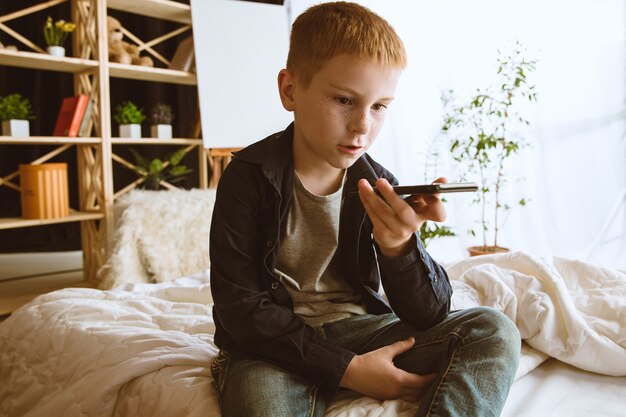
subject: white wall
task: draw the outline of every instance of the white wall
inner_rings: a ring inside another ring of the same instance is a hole
[[[529,205],[511,212],[498,239],[501,245],[543,256],[555,255],[595,262],[626,270],[626,191],[625,77],[626,73],[626,0],[446,0],[432,1],[402,0],[359,0],[363,4],[386,18],[395,28],[405,43],[410,63],[402,78],[385,127],[370,153],[394,172],[403,183],[423,182],[444,174],[454,180],[454,173],[444,165],[432,178],[424,179],[425,151],[440,128],[442,110],[439,97],[442,89],[453,88],[460,97],[491,83],[495,69],[497,51],[518,40],[528,48],[530,58],[538,59],[537,69],[530,77],[538,92],[538,103],[525,109],[532,124],[526,136],[531,145],[515,163],[508,175],[516,185],[509,189],[511,197],[524,196],[532,201]],[[449,224],[460,236],[434,241],[429,249],[441,261],[451,261],[465,256],[465,247],[481,243],[464,233],[477,214],[468,207],[468,196],[448,197]],[[226,25],[243,34],[243,45],[229,47],[238,54],[226,53],[234,66],[239,58],[246,69],[265,72],[260,66],[252,68],[247,57],[254,52],[244,39],[262,37],[265,31],[249,23],[249,17],[230,19]],[[250,127],[256,126],[255,111],[242,111],[241,101],[246,96],[235,96],[237,100],[215,109],[211,117],[228,117]],[[202,100],[215,98],[213,89],[238,83],[236,77],[213,76],[211,88],[203,90],[203,73],[198,65]],[[291,117],[279,107],[274,78],[262,98],[273,102],[276,125],[281,125]],[[285,6],[288,23],[317,0],[287,0]],[[211,67],[222,65],[222,56],[208,55],[206,63]],[[212,136],[212,126],[205,122],[205,105],[203,110],[203,134]],[[194,32],[201,28],[196,20],[196,4],[207,0],[193,0]],[[287,52],[277,49],[263,52],[276,52],[275,59]],[[248,136],[250,141],[261,138],[265,132]],[[252,22],[263,23],[261,18],[252,16]],[[218,145],[228,146],[228,139]]]
[[[497,51],[517,40],[525,45],[531,58],[538,58],[537,69],[529,79],[537,86],[538,103],[526,109],[532,125],[526,136],[531,145],[509,173],[509,177],[525,179],[510,188],[511,196],[523,195],[532,201],[527,207],[514,209],[507,219],[499,241],[502,245],[543,256],[555,255],[591,261],[626,270],[626,139],[625,131],[626,21],[626,2],[622,0],[528,0],[524,1],[482,0],[441,0],[434,2],[407,0],[357,0],[387,19],[403,39],[409,58],[409,65],[402,79],[385,128],[370,153],[395,173],[402,182],[424,182],[425,151],[439,130],[442,111],[439,97],[442,89],[452,88],[461,96],[489,84],[495,74]],[[459,237],[441,239],[432,243],[429,251],[445,262],[465,256],[465,247],[481,243],[464,232],[473,219],[468,216],[468,197],[448,197],[449,223],[459,233]],[[292,18],[317,1],[291,0]],[[602,244],[599,234],[601,230],[607,240],[614,237],[609,243]],[[454,175],[444,169],[428,181],[439,175]],[[615,212],[615,219],[607,218]]]

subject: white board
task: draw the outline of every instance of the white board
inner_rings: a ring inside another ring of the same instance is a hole
[[[203,138],[205,148],[242,147],[257,141],[275,132],[282,130],[293,120],[293,116],[283,108],[278,94],[277,81],[278,72],[286,65],[289,41],[289,25],[285,6],[227,0],[191,0],[191,8]]]

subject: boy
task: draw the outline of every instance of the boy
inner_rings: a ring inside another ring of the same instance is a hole
[[[222,417],[267,417],[322,416],[330,398],[341,386],[378,399],[421,400],[417,415],[483,416],[499,415],[516,371],[520,346],[519,332],[507,318],[494,310],[483,308],[449,313],[451,287],[445,272],[425,251],[416,234],[424,220],[444,221],[444,206],[436,196],[417,195],[403,200],[390,187],[398,181],[365,153],[380,131],[406,61],[403,44],[386,21],[362,6],[341,2],[312,6],[293,23],[287,67],[277,75],[280,98],[285,109],[294,113],[294,122],[288,128],[240,151],[224,172],[220,182],[211,226],[211,283],[214,300],[215,341],[222,351],[211,367],[221,396]],[[377,294],[382,281],[388,301]],[[377,185],[380,196],[371,187]]]

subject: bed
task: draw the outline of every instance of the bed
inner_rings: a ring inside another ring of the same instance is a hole
[[[209,367],[218,350],[213,341],[212,303],[208,271],[208,228],[214,192],[205,190],[156,192],[136,191],[119,202],[115,242],[100,276],[107,290],[70,288],[39,296],[0,324],[0,416],[220,416],[215,389]],[[519,252],[466,259],[446,265],[454,289],[453,308],[464,308],[476,305],[489,305],[501,310],[517,323],[524,340],[520,365],[502,416],[626,416],[626,273],[562,258],[541,259]],[[418,404],[401,401],[379,401],[341,390],[326,412],[326,417],[355,417],[412,416]],[[154,217],[177,216],[154,232]],[[186,259],[185,265],[170,265],[166,260]]]

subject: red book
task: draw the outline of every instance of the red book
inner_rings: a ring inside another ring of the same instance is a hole
[[[76,95],[78,96],[68,97],[63,100],[54,129],[53,136],[61,136],[76,137],[78,133],[83,117],[89,99],[87,95]]]

